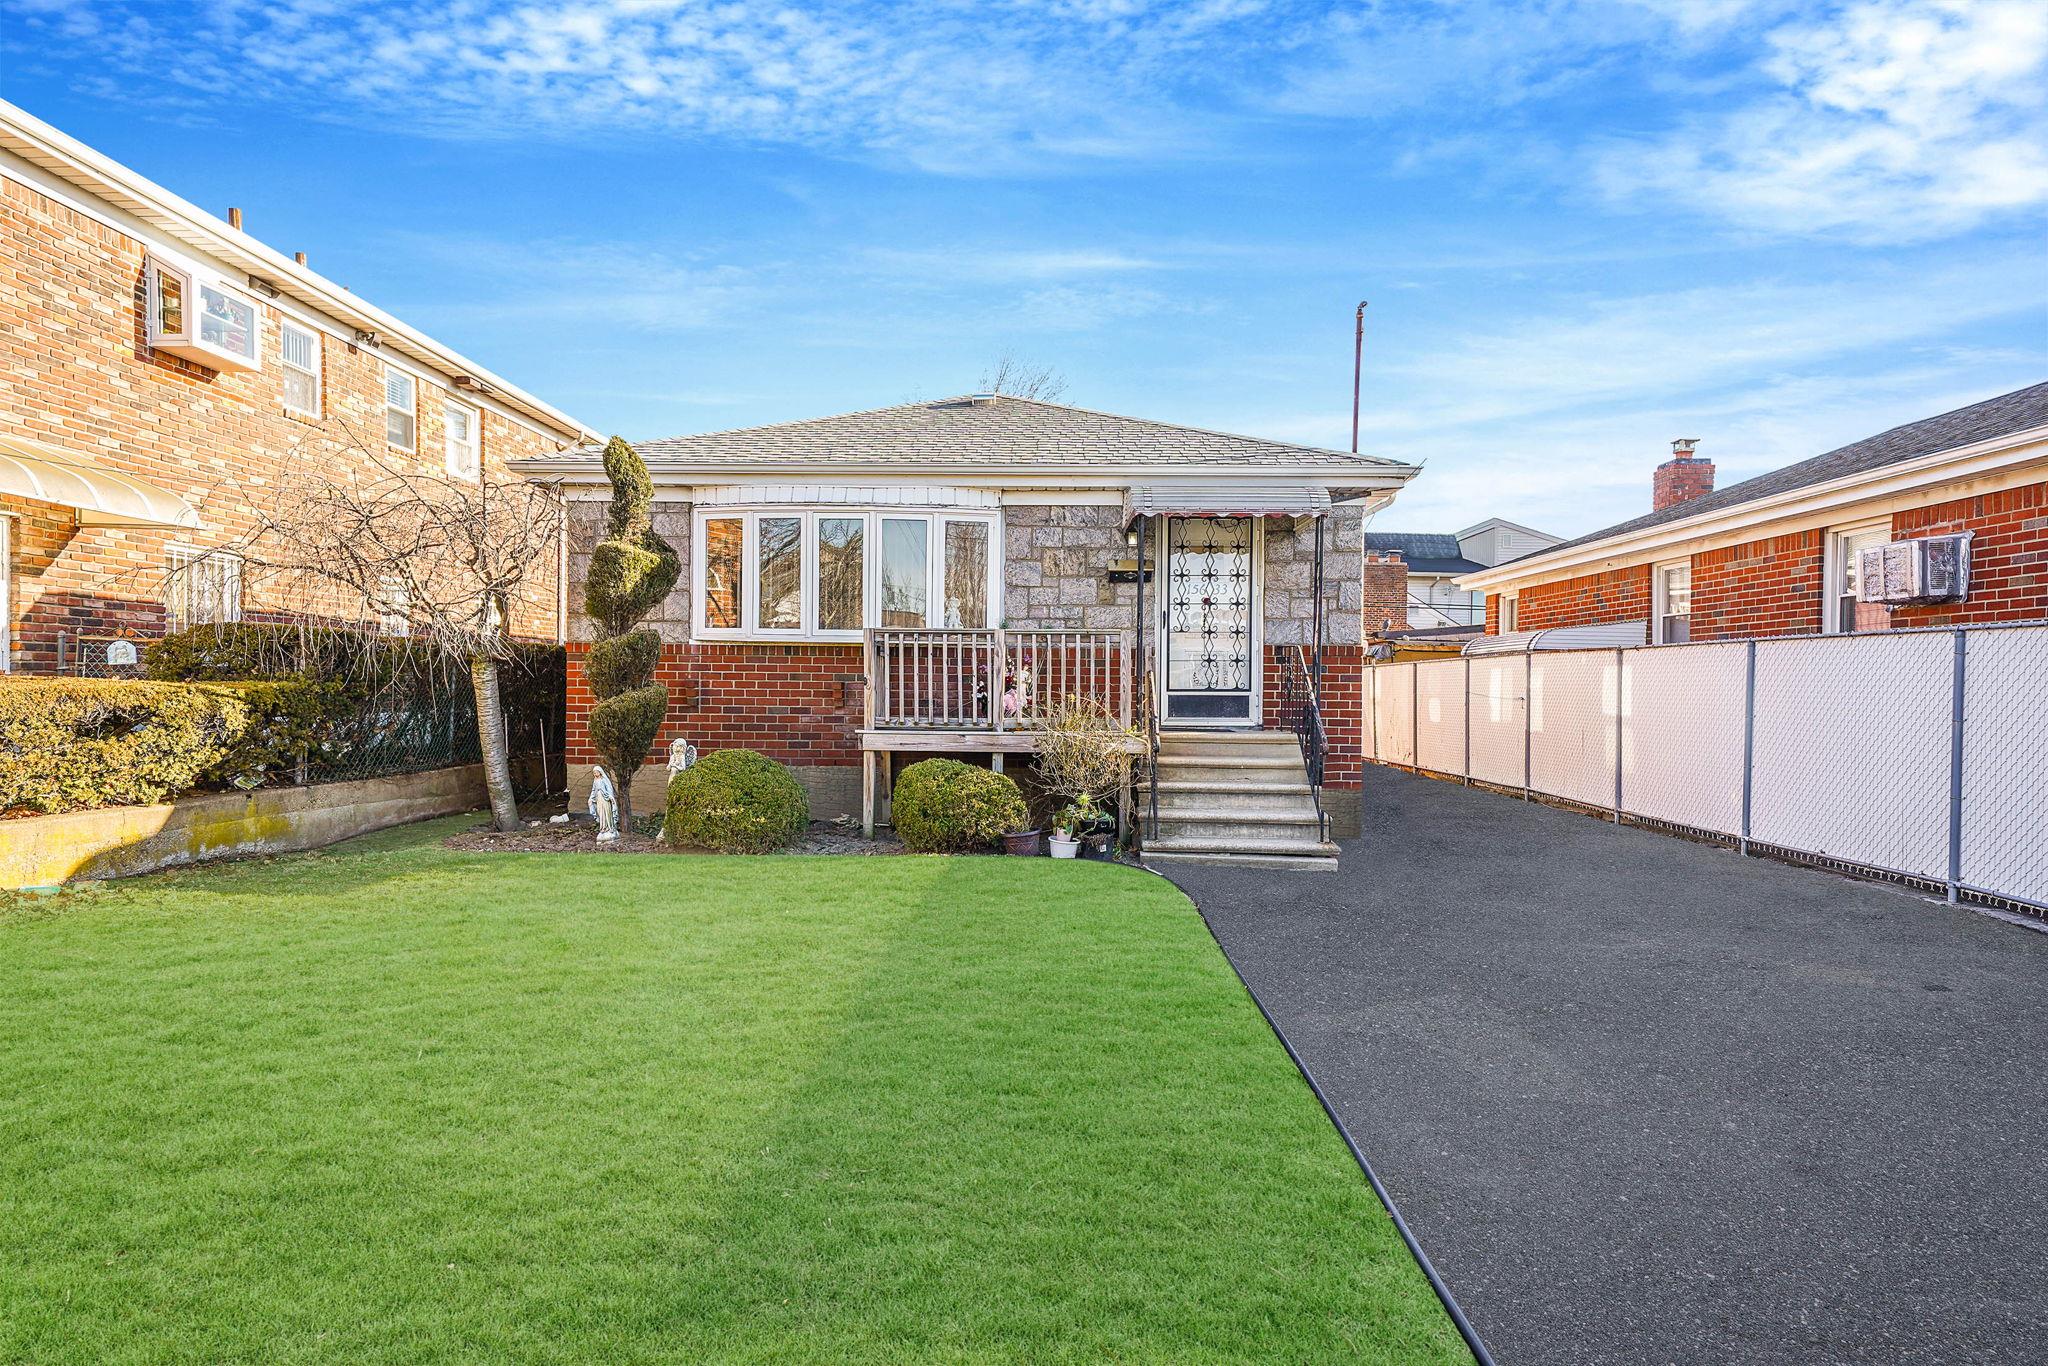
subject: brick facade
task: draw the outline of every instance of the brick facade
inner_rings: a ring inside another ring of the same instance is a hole
[[[1899,608],[1892,619],[1897,626],[1934,626],[2048,618],[2048,481],[1936,504],[1897,514],[1892,519],[1893,539],[1972,531],[1970,596],[1964,602],[1911,605]]]
[[[1893,540],[1963,532],[1974,532],[1968,597],[1963,602],[1905,605],[1890,612],[1891,625],[1901,628],[2048,619],[2048,482],[2037,482],[1895,512],[1890,519]],[[1692,598],[1691,639],[1698,641],[1820,633],[1824,628],[1829,528],[1813,528],[1697,552],[1690,557]],[[1649,563],[1523,588],[1518,593],[1517,627],[1523,630],[1641,620],[1652,614]],[[1500,594],[1487,595],[1487,633],[1499,633]]]
[[[1517,596],[1516,629],[1526,631],[1645,619],[1651,614],[1650,566],[1642,565],[1523,589]]]
[[[163,629],[162,592],[170,545],[203,549],[231,544],[250,524],[243,490],[261,488],[313,466],[336,472],[361,465],[358,437],[384,454],[384,357],[340,325],[249,293],[260,320],[263,369],[248,373],[219,372],[148,347],[144,301],[145,242],[11,179],[0,175],[0,431],[81,454],[175,492],[196,506],[204,526],[198,530],[80,527],[69,507],[0,496],[0,513],[12,514],[9,647],[15,667],[45,671],[56,665],[57,637],[155,636]],[[279,326],[286,315],[321,333],[321,415],[310,419],[284,411]],[[483,461],[500,478],[507,458],[552,452],[576,436],[571,432],[544,432],[465,395],[460,401],[480,411]],[[443,404],[450,378],[407,366],[418,377],[416,458],[423,468],[440,468],[444,459]],[[528,638],[553,639],[555,631],[554,565],[548,563],[514,613],[513,628]],[[243,609],[250,618],[265,614],[260,585],[248,584]]]

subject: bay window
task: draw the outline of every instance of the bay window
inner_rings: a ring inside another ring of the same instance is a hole
[[[706,638],[852,640],[867,626],[895,628],[983,628],[995,625],[997,528],[995,514],[772,507],[753,510],[698,509],[692,559],[693,632]]]

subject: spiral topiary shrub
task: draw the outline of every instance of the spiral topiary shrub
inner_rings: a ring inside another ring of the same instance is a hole
[[[751,750],[730,749],[711,752],[671,779],[668,791],[666,835],[672,843],[700,846],[724,853],[767,853],[786,846],[802,835],[810,822],[806,791],[786,767]]]
[[[585,585],[585,606],[599,634],[585,660],[587,681],[594,701],[590,719],[591,745],[612,777],[622,822],[631,822],[631,781],[658,735],[668,704],[667,690],[653,678],[661,649],[657,633],[633,628],[668,595],[680,576],[679,554],[651,528],[652,482],[638,454],[623,439],[614,436],[606,446],[603,462],[613,491],[608,513],[606,537],[593,548]]]
[[[898,836],[908,848],[920,852],[950,852],[986,848],[999,842],[1004,833],[1029,827],[1029,809],[1017,785],[1007,776],[955,760],[929,759],[910,765],[897,777],[893,796],[894,826]]]

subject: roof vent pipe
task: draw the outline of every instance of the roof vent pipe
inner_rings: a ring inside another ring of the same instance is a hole
[[[238,207],[229,207],[228,212],[228,222],[230,227],[238,231],[242,230],[243,226],[242,210]]]

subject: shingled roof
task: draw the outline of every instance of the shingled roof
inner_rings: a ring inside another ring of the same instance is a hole
[[[1406,475],[1418,468],[1397,461],[1129,417],[1004,395],[970,395],[801,421],[635,442],[635,448],[651,466],[759,467],[766,471],[829,467],[886,470],[890,467],[957,467],[964,471],[991,471],[1047,465],[1066,467],[1183,466],[1303,468]],[[563,453],[555,460],[597,460],[602,447],[585,445]]]
[[[2048,381],[1935,416],[1909,423],[1837,449],[1695,498],[1507,562],[1515,564],[1656,526],[1730,508],[1751,501],[1879,469],[1920,457],[2048,425]]]
[[[1473,572],[1486,567],[1465,556],[1456,535],[1437,533],[1367,532],[1364,539],[1366,551],[1400,554],[1410,572],[1425,574],[1447,574]]]

